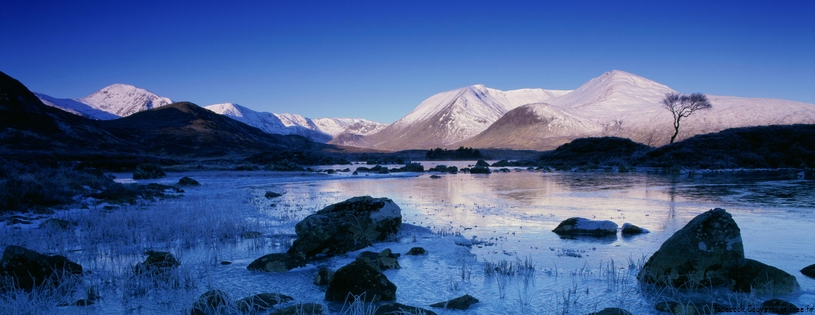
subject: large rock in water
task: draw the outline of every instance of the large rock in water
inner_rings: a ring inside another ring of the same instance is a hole
[[[752,292],[762,295],[789,294],[799,289],[799,284],[794,276],[784,271],[772,266],[767,265],[758,261],[750,259],[744,259],[736,266],[730,269],[729,275],[731,279],[729,287],[732,291],[739,292]]]
[[[396,285],[389,281],[383,273],[372,266],[369,263],[357,260],[339,269],[335,272],[334,276],[326,290],[325,299],[329,301],[343,301],[350,300],[352,303],[355,298],[363,299],[367,302],[391,301],[396,299]]]
[[[592,220],[579,217],[572,217],[561,222],[553,231],[556,234],[564,236],[575,236],[579,235],[596,236],[602,236],[615,235],[619,226],[615,223],[607,220],[603,221]]]
[[[401,209],[391,200],[387,198],[373,198],[369,196],[355,197],[339,203],[328,206],[298,223],[295,228],[297,238],[288,252],[309,258],[319,255],[333,255],[340,254],[370,246],[373,242],[385,240],[400,229],[402,220]]]
[[[0,278],[10,278],[11,283],[15,283],[21,289],[29,290],[48,282],[54,285],[58,285],[66,276],[73,275],[81,275],[83,270],[82,266],[70,261],[65,257],[60,255],[48,256],[36,252],[19,246],[11,245],[6,247],[0,260]],[[0,284],[9,282],[3,281],[6,279],[0,279]]]
[[[739,228],[729,213],[719,207],[699,215],[665,241],[658,251],[654,253],[639,272],[638,279],[643,282],[687,288],[695,288],[705,286],[714,286],[730,284],[729,270],[739,264],[744,258],[744,251]]]

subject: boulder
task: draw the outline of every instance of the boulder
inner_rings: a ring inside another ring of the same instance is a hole
[[[436,315],[436,313],[429,310],[407,305],[402,304],[398,303],[386,303],[378,306],[374,315],[392,315],[415,314]]]
[[[811,278],[815,278],[815,264],[812,264],[800,270],[800,272],[806,276]]]
[[[49,256],[18,246],[10,245],[6,247],[0,260],[0,283],[15,283],[20,289],[29,290],[47,283],[56,286],[66,278],[71,275],[81,275],[83,270],[82,266],[70,261],[66,257],[58,255]]]
[[[304,258],[298,255],[287,253],[273,253],[261,257],[255,260],[247,266],[247,269],[251,271],[278,272],[285,272],[292,269],[305,266],[307,262]]]
[[[237,308],[243,313],[253,313],[270,309],[274,307],[275,305],[293,300],[292,297],[280,294],[272,293],[262,293],[247,297],[236,301]]]
[[[423,255],[427,254],[427,252],[424,248],[420,247],[414,247],[410,249],[405,255]]]
[[[594,312],[587,314],[590,315],[633,315],[632,313],[624,309],[616,308],[606,308],[598,312]]]
[[[145,254],[148,255],[144,262],[136,264],[134,271],[138,274],[146,273],[157,274],[165,272],[179,267],[181,264],[170,252],[160,252],[148,250]]]
[[[337,255],[364,248],[378,241],[384,241],[390,236],[399,231],[402,222],[401,209],[391,200],[387,198],[373,198],[369,196],[355,197],[336,204],[330,205],[297,223],[295,227],[297,238],[288,252],[308,259],[320,255]]]
[[[484,160],[478,160],[475,165],[475,167],[488,167],[491,165]]]
[[[180,186],[200,186],[200,183],[196,180],[186,176],[185,176],[178,180],[177,185]]]
[[[277,310],[268,315],[298,315],[303,314],[316,315],[323,314],[323,306],[319,304],[313,303],[304,303],[290,306]]]
[[[594,220],[578,217],[572,217],[561,222],[553,231],[556,234],[564,236],[576,236],[580,235],[591,236],[601,236],[616,235],[618,227],[616,223],[607,220],[603,221]]]
[[[477,166],[472,168],[468,171],[472,174],[489,174],[492,172],[491,171],[489,167],[481,166]]]
[[[382,271],[390,269],[399,269],[401,268],[398,261],[400,254],[393,254],[390,249],[386,249],[379,253],[369,251],[365,251],[359,254],[355,260],[368,263],[378,270]]]
[[[271,199],[283,196],[282,195],[282,194],[270,191],[267,191],[264,196],[266,197],[264,198]]]
[[[201,315],[220,314],[224,310],[228,308],[230,303],[230,298],[226,292],[219,290],[211,290],[202,294],[194,303],[190,313],[192,315]]]
[[[326,290],[325,299],[329,301],[353,302],[354,299],[359,298],[367,302],[391,301],[396,299],[396,285],[389,281],[383,273],[367,263],[359,261],[355,261],[342,267],[335,272],[334,276]]]
[[[694,218],[662,244],[660,248],[648,260],[638,274],[638,279],[643,282],[687,288],[730,284],[729,269],[738,265],[744,258],[744,251],[739,227],[728,213],[723,209],[717,208],[701,214]]]
[[[433,307],[449,309],[466,310],[472,305],[479,302],[479,300],[467,294],[463,296],[459,297],[443,302],[432,304],[429,306]]]
[[[141,164],[137,165],[133,173],[133,179],[155,179],[165,177],[166,173],[158,165],[145,163],[146,164]]]
[[[777,299],[772,299],[766,301],[762,303],[762,307],[761,308],[763,312],[768,312],[778,314],[791,314],[799,312],[799,308],[795,305],[789,302],[783,300]]]
[[[729,270],[729,276],[731,280],[729,285],[729,289],[735,292],[752,292],[762,295],[771,295],[792,293],[798,289],[799,285],[796,278],[787,272],[752,259],[744,259],[740,263]]]
[[[630,223],[624,223],[621,228],[621,234],[625,236],[637,235],[640,234],[649,233],[649,231],[648,230],[637,226]]]

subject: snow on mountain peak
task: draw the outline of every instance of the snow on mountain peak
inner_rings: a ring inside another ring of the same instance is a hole
[[[131,85],[118,83],[108,86],[90,95],[77,100],[92,107],[123,117],[137,112],[171,104],[172,102],[169,98],[161,97],[149,91]]]

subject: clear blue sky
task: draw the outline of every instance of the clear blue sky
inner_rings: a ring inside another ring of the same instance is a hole
[[[613,68],[630,72],[670,86],[680,92],[787,99],[815,103],[815,1],[525,1],[324,1],[43,1],[5,1],[0,8],[0,70],[25,83],[31,90],[62,98],[80,98],[114,82],[132,84],[177,101],[187,100],[203,106],[223,102],[234,102],[259,111],[302,114],[308,117],[356,117],[391,123],[435,93],[479,83],[502,90],[522,88],[573,89]]]

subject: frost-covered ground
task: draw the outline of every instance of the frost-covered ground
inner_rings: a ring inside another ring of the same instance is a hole
[[[256,273],[245,270],[251,261],[265,254],[285,251],[294,233],[294,225],[306,216],[330,204],[361,195],[392,198],[401,208],[405,226],[399,238],[364,250],[380,251],[387,248],[401,254],[416,246],[425,247],[430,255],[400,257],[401,269],[384,271],[387,277],[397,285],[397,302],[430,309],[429,304],[468,294],[482,301],[466,311],[435,311],[446,314],[584,314],[608,307],[623,307],[637,314],[655,313],[653,304],[679,296],[676,291],[639,286],[636,280],[637,269],[669,236],[698,214],[716,207],[727,208],[741,228],[746,256],[777,267],[797,276],[802,291],[782,298],[804,307],[815,305],[815,281],[800,274],[799,269],[815,262],[815,233],[815,182],[796,179],[794,174],[773,175],[761,173],[710,173],[676,176],[636,173],[547,173],[516,170],[488,175],[444,174],[437,180],[426,174],[404,173],[387,175],[248,172],[173,173],[155,182],[173,184],[184,175],[202,182],[200,187],[186,188],[185,197],[109,210],[98,207],[59,212],[53,216],[79,223],[71,232],[44,230],[31,226],[7,225],[0,230],[0,245],[17,244],[50,254],[61,254],[83,265],[88,272],[69,297],[28,296],[0,299],[2,310],[37,310],[32,313],[186,313],[200,293],[213,289],[224,290],[236,299],[267,291],[293,296],[296,302],[322,302],[334,313],[343,313],[342,305],[325,304],[323,290],[311,283],[319,267],[338,268],[352,261],[357,252],[321,261],[286,273]],[[648,234],[630,237],[562,239],[550,231],[562,220],[575,216],[632,223],[652,231]],[[172,251],[183,265],[173,273],[171,281],[157,282],[133,274],[131,267],[145,258],[140,253],[147,249]],[[698,296],[734,306],[744,306],[767,299],[704,289]],[[56,307],[57,301],[81,298],[95,290],[101,298],[92,306]],[[495,266],[514,267],[510,275],[493,272]],[[282,193],[282,198],[265,199],[266,191]],[[121,181],[131,181],[126,174],[116,174]],[[261,237],[253,238],[249,232],[260,232]],[[467,163],[445,163],[462,167]],[[436,166],[425,161],[425,168]]]

